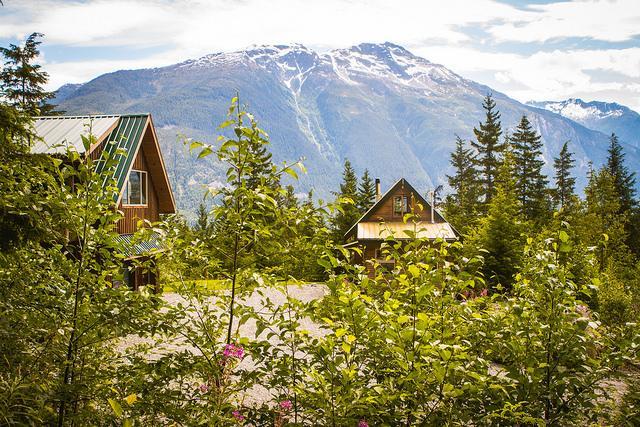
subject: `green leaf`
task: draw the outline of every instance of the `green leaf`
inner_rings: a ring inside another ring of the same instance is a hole
[[[223,122],[219,125],[219,129],[223,129],[236,122],[235,121],[235,120],[230,119]]]
[[[298,176],[296,172],[292,168],[288,167],[284,169],[284,172],[288,174],[293,177],[293,178],[297,180],[298,178]]]
[[[213,149],[210,147],[205,147],[198,155],[198,159],[203,158],[213,153]]]
[[[121,417],[123,413],[122,407],[121,406],[116,400],[109,398],[108,401],[114,412],[117,417]]]
[[[563,230],[562,229],[559,233],[559,238],[562,242],[566,243],[568,241],[569,237],[569,235]]]
[[[202,142],[194,141],[190,143],[189,150],[191,152],[197,148],[202,147],[204,144]]]
[[[406,315],[400,315],[399,317],[398,315],[397,321],[399,324],[403,324],[409,321],[410,319],[410,317]]]
[[[408,268],[409,273],[414,277],[416,277],[420,276],[420,270],[417,266],[413,265],[410,265]]]

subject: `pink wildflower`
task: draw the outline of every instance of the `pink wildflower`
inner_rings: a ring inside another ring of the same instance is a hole
[[[224,349],[223,352],[223,356],[226,358],[233,358],[242,359],[244,355],[244,350],[241,346],[237,346],[233,344],[227,344]]]
[[[289,400],[284,400],[279,403],[280,408],[285,411],[290,411],[293,407],[292,402]]]
[[[488,290],[485,288],[481,291],[480,296],[482,297],[486,297],[488,294]]]
[[[207,393],[209,390],[209,386],[206,384],[202,384],[199,386],[199,390],[203,393]]]
[[[362,419],[361,419],[358,424],[358,427],[369,427],[369,426],[366,420]]]
[[[243,421],[245,418],[240,412],[239,410],[235,410],[232,412],[232,416],[238,421]]]

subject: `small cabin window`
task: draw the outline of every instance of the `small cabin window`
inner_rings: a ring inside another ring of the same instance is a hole
[[[402,195],[404,196],[395,196],[393,200],[393,215],[396,216],[403,216],[404,214],[409,212],[408,200],[407,196]]]
[[[126,183],[123,198],[123,205],[147,205],[148,187],[147,172],[144,171],[132,170]]]

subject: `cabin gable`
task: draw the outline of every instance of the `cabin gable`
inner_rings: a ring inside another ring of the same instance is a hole
[[[138,221],[143,220],[154,222],[160,220],[160,215],[157,179],[158,178],[152,171],[148,155],[149,147],[143,142],[133,162],[128,176],[125,180],[119,196],[118,209],[123,212],[123,217],[117,223],[117,232],[120,234],[130,234],[136,232],[138,228]],[[145,176],[145,203],[137,203],[129,204],[125,198],[130,177],[132,172],[142,172]]]
[[[416,215],[422,221],[426,221],[431,222],[431,205],[409,184],[404,180],[400,180],[396,185],[389,190],[379,202],[375,203],[372,209],[358,222],[394,222],[403,221],[404,214],[409,213]],[[436,212],[434,222],[444,222],[444,219]]]

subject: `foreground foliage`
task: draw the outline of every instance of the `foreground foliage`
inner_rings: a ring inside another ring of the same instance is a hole
[[[503,233],[505,245],[521,238],[509,251],[511,259],[486,256],[478,248],[501,240],[458,243],[386,240],[382,252],[395,267],[390,271],[374,264],[375,277],[369,279],[363,266],[350,265],[353,253],[331,240],[329,215],[354,204],[341,201],[336,207],[297,202],[279,182],[281,174],[297,175],[289,165],[275,166],[266,152],[268,137],[234,98],[229,120],[222,125],[233,132],[214,145],[188,142],[200,157],[215,155],[228,166],[228,185],[211,195],[220,199],[210,210],[203,208],[199,229],[193,230],[177,218],[145,226],[138,238],[152,232],[162,237],[166,250],[158,256],[172,290],[162,298],[145,290],[134,292],[111,285],[121,274],[122,249],[115,243],[114,185],[106,185],[114,159],[102,158],[103,168],[71,151],[62,159],[34,157],[19,143],[3,154],[8,166],[0,181],[5,208],[0,224],[13,229],[0,254],[0,343],[2,369],[0,373],[1,424],[234,425],[581,425],[633,419],[637,389],[632,383],[624,399],[628,406],[617,408],[607,386],[622,366],[637,363],[638,339],[631,298],[623,301],[619,294],[630,295],[633,281],[612,281],[621,276],[613,247],[585,248],[583,228],[568,226],[569,214],[559,214],[545,229],[528,239],[521,236],[526,227],[512,221],[519,216],[518,198],[509,176],[509,161],[499,167],[501,179],[492,189],[487,218],[480,221],[481,236]],[[312,300],[297,297],[297,278],[319,273],[325,278],[325,297]],[[2,136],[13,143],[25,128],[15,119]],[[219,286],[200,286],[197,279],[216,279]]]

